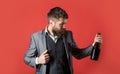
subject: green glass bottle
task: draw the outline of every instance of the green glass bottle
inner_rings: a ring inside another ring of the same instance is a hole
[[[101,43],[96,42],[93,47],[91,54],[91,60],[96,60],[96,62],[99,58],[100,50],[100,45]],[[99,35],[101,35],[101,33],[96,34]]]

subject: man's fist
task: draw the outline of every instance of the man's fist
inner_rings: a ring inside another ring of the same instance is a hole
[[[48,52],[48,50],[45,51],[39,56],[37,60],[38,62],[38,64],[45,64],[49,62],[50,58]]]

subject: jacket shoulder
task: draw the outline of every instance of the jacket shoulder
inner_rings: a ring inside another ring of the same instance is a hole
[[[70,30],[66,30],[65,33],[67,35],[72,34],[72,31]]]
[[[35,39],[37,39],[44,35],[44,30],[40,30],[40,31],[35,32],[31,34],[31,38],[32,37]]]
[[[43,35],[45,31],[44,29],[39,31],[38,31],[31,34],[32,36]]]
[[[66,30],[66,32],[73,32],[70,30]]]

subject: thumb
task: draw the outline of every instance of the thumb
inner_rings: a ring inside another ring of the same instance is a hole
[[[48,51],[49,50],[45,50],[42,54],[43,55],[47,53]]]

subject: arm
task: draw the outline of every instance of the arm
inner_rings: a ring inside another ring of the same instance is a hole
[[[81,59],[90,55],[92,50],[93,46],[91,45],[85,48],[79,49],[81,48],[78,48],[73,38],[72,32],[70,32],[68,36],[69,42],[68,41],[68,46],[73,56],[78,59]]]
[[[70,45],[71,52],[73,56],[77,59],[81,59],[90,55],[93,47],[92,45],[89,46],[85,48],[81,48],[83,49],[72,47]]]
[[[35,43],[34,36],[32,35],[30,40],[30,44],[28,49],[24,57],[24,60],[25,64],[26,64],[32,67],[36,68],[36,66],[37,66],[35,62],[37,54],[36,46]]]
[[[39,57],[38,54],[36,46],[36,42],[34,36],[35,35],[32,35],[30,41],[29,49],[27,51],[24,57],[24,60],[25,64],[26,64],[32,67],[36,68],[40,68],[42,64],[45,64],[49,62],[49,55],[47,50],[43,52]]]

